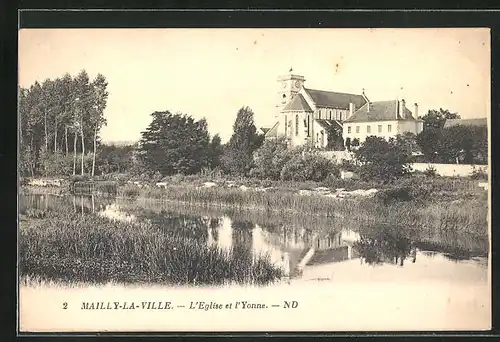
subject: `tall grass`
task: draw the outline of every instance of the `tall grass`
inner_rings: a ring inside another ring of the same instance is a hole
[[[303,229],[320,234],[331,234],[343,229],[349,229],[367,235],[382,227],[397,231],[413,241],[440,246],[444,250],[468,251],[476,255],[487,255],[489,246],[487,214],[488,210],[483,201],[478,199],[465,199],[452,204],[448,202],[424,203],[420,201],[394,202],[388,205],[376,199],[347,199],[339,202],[328,198],[323,200],[335,201],[324,215],[304,214],[291,214],[277,210],[242,210],[229,206],[216,206],[200,205],[196,203],[183,203],[141,198],[134,200],[123,199],[119,201],[121,207],[126,211],[130,211],[139,216],[141,212],[150,211],[157,213],[164,211],[189,215],[213,217],[227,216],[238,221],[250,221],[272,232],[280,233]],[[312,200],[312,197],[305,197],[304,200]]]
[[[21,276],[60,281],[102,283],[112,282],[137,283],[165,283],[177,285],[215,285],[233,282],[264,285],[280,278],[283,272],[271,263],[267,256],[255,257],[240,248],[227,251],[208,246],[196,238],[190,238],[171,230],[162,230],[150,222],[146,221],[135,224],[110,221],[94,215],[80,215],[68,210],[49,211],[45,219],[23,221],[20,226],[20,256],[19,263]]]

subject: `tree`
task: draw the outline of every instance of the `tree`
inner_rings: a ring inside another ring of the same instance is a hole
[[[385,183],[390,182],[399,177],[402,176],[410,171],[409,162],[410,164],[410,157],[404,147],[399,144],[397,139],[391,138],[387,141],[381,137],[369,136],[359,148],[354,152],[356,160],[360,163],[359,171],[361,179],[369,180],[373,179],[382,181]]]
[[[418,117],[424,121],[424,129],[429,128],[442,129],[447,119],[460,119],[459,113],[451,113],[449,110],[440,108],[439,110],[429,110],[426,115]]]
[[[244,175],[248,173],[252,167],[253,163],[253,153],[263,142],[263,135],[257,134],[257,130],[254,123],[254,112],[248,107],[241,107],[238,112],[233,127],[233,133],[224,151],[223,161],[224,169],[230,173],[235,174]]]
[[[95,129],[96,107],[93,100],[93,94],[98,83],[90,85],[87,73],[83,69],[75,79],[66,73],[62,78],[48,79],[41,84],[36,82],[28,89],[20,88],[19,93],[19,101],[20,131],[19,136],[21,159],[21,173],[35,175],[41,170],[39,166],[43,166],[44,173],[48,170],[57,170],[58,165],[65,165],[68,160],[60,153],[64,148],[67,156],[72,149],[73,155],[73,173],[76,173],[77,138],[79,134],[81,139],[82,165],[86,146],[95,140],[97,146],[98,136]],[[70,142],[71,138],[68,134],[68,130],[75,135],[70,149]],[[96,127],[98,134],[100,126]],[[64,166],[61,171],[68,169]],[[100,114],[102,119],[102,110]]]
[[[220,161],[223,151],[223,147],[221,143],[221,139],[219,135],[217,133],[212,139],[210,145],[210,168],[213,169],[219,167],[221,161]]]
[[[254,152],[254,169],[253,167],[249,175],[262,179],[279,180],[283,166],[293,157],[294,151],[288,148],[287,147],[286,138],[280,136],[280,138],[264,141],[263,145]]]
[[[345,149],[343,137],[342,139],[342,130],[340,129],[336,129],[334,125],[329,125],[326,130],[327,132],[327,149],[332,149],[337,151],[341,151]]]
[[[150,171],[157,171],[164,175],[170,175],[178,173],[183,174],[193,174],[201,171],[201,168],[209,166],[210,146],[210,140],[206,120],[203,119],[196,121],[191,117],[185,114],[172,114],[168,111],[157,112],[151,114],[153,118],[152,122],[142,134],[139,151],[142,159]]]
[[[92,99],[91,88],[89,82],[89,77],[86,71],[82,70],[77,76],[75,82],[76,82],[76,86],[75,90],[77,95],[78,102],[77,106],[77,110],[75,113],[76,117],[77,127],[80,131],[81,143],[81,175],[85,174],[84,173],[84,167],[85,145],[85,135],[86,123],[88,123],[93,104]],[[75,136],[76,139],[76,133]]]
[[[487,131],[486,127],[477,127],[461,125],[457,125],[442,129],[442,137],[441,146],[439,153],[443,161],[451,163],[459,163],[461,159],[464,163],[473,164],[477,158],[477,154],[487,155]]]
[[[416,141],[421,151],[424,155],[425,159],[430,162],[438,162],[440,157],[439,152],[441,148],[442,133],[440,129],[431,126],[426,128],[416,136]]]
[[[395,136],[396,144],[402,148],[408,156],[412,157],[414,155],[413,154],[421,152],[418,144],[417,143],[417,138],[415,134],[411,132],[404,132],[403,134],[399,134]]]
[[[90,121],[94,128],[93,147],[92,175],[94,177],[95,167],[96,152],[97,138],[98,130],[100,130],[101,126],[106,124],[106,121],[104,117],[103,112],[106,106],[107,101],[108,93],[106,89],[108,83],[105,78],[102,74],[98,74],[92,84],[92,96],[91,100],[92,104],[90,119]]]

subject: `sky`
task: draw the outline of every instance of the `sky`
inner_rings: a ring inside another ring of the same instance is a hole
[[[475,28],[401,29],[307,29],[23,29],[19,31],[19,83],[21,87],[29,87],[36,81],[61,77],[67,72],[75,77],[81,69],[86,69],[91,79],[101,72],[107,79],[109,96],[104,114],[108,125],[102,129],[102,141],[137,141],[151,121],[151,113],[164,110],[186,113],[197,119],[207,118],[210,135],[219,134],[224,142],[229,139],[238,108],[248,106],[254,111],[256,127],[268,127],[274,124],[275,107],[279,89],[278,76],[287,74],[291,66],[294,74],[305,76],[305,88],[361,94],[363,88],[370,101],[405,99],[408,108],[413,111],[413,104],[418,103],[420,116],[429,110],[441,108],[456,112],[463,118],[490,117],[490,29]]]

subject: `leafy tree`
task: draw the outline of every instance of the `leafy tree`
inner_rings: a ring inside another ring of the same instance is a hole
[[[212,139],[210,145],[210,168],[214,169],[220,166],[221,161],[221,157],[223,153],[223,147],[221,143],[221,139],[219,135],[217,133]]]
[[[442,129],[447,119],[460,119],[460,115],[457,113],[451,113],[449,110],[440,108],[439,110],[429,110],[426,115],[418,117],[424,121],[424,129],[429,128]]]
[[[327,133],[327,144],[326,148],[328,149],[332,149],[336,151],[340,151],[345,149],[343,137],[342,139],[342,131],[339,129],[335,129],[333,125],[331,125],[326,129]]]
[[[358,147],[360,146],[360,142],[358,138],[354,138],[351,142],[350,146],[351,145],[353,147]]]
[[[416,153],[421,152],[418,144],[417,143],[417,139],[415,134],[411,132],[403,132],[405,133],[396,135],[395,140],[396,138],[396,144],[402,148],[408,156],[412,157],[414,153]]]
[[[248,107],[241,107],[238,112],[233,127],[233,134],[230,139],[224,150],[223,161],[224,168],[228,173],[243,175],[247,174],[253,166],[253,152],[262,144],[264,139],[263,135],[257,134],[257,130],[254,121],[254,112]]]
[[[183,174],[193,174],[198,172],[204,167],[208,167],[210,160],[210,140],[205,119],[196,121],[191,117],[184,114],[172,114],[168,111],[157,112],[151,114],[153,118],[152,122],[142,134],[139,151],[142,159],[149,170],[159,172],[163,175],[170,175],[178,173]]]
[[[251,171],[249,175],[262,179],[280,180],[281,171],[286,163],[292,158],[295,151],[287,148],[286,138],[281,137],[279,138],[265,141],[261,147],[254,152],[254,160],[255,166]]]
[[[416,141],[421,151],[424,155],[425,159],[430,162],[438,162],[440,158],[439,152],[441,149],[442,134],[441,130],[431,126],[431,127],[426,128],[416,136]]]
[[[95,106],[92,99],[92,95],[98,83],[90,84],[86,73],[83,69],[76,78],[72,78],[69,74],[65,74],[62,78],[48,79],[41,84],[36,82],[27,89],[19,88],[19,115],[20,119],[19,126],[20,159],[21,173],[34,176],[40,172],[53,172],[48,170],[57,170],[59,165],[66,165],[67,158],[59,152],[65,150],[67,156],[72,149],[73,155],[73,173],[76,173],[77,138],[81,135],[81,144],[82,160],[86,145],[93,141],[96,135],[94,121]],[[70,148],[70,138],[67,131],[74,133],[73,148]],[[67,167],[59,167],[61,173],[67,172]],[[97,133],[99,132],[100,126],[98,126]]]
[[[108,93],[106,89],[108,83],[105,78],[102,74],[98,74],[95,80],[93,81],[92,86],[91,103],[92,101],[90,116],[90,123],[94,126],[93,149],[92,176],[94,176],[95,168],[97,137],[98,131],[101,127],[101,126],[106,124],[106,121],[104,117],[103,112],[106,106],[107,101]]]
[[[461,125],[457,125],[442,129],[442,137],[440,153],[442,159],[446,162],[457,163],[461,160],[465,163],[469,164],[473,164],[477,158],[474,157],[480,154],[487,154],[487,131],[486,127],[476,127]]]
[[[104,144],[100,146],[100,149],[96,157],[96,161],[97,169],[102,173],[115,173],[113,172],[121,173],[125,172],[131,169],[133,161],[133,157],[134,147],[130,145],[128,146],[124,146],[106,145]]]
[[[400,145],[397,139],[391,138],[387,141],[382,137],[369,136],[359,148],[354,153],[357,160],[361,165],[358,169],[361,178],[367,180],[379,180],[385,183],[390,182],[410,171],[409,162],[410,164],[410,157],[404,147]]]

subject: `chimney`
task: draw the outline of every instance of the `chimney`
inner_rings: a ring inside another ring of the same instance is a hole
[[[414,110],[413,117],[416,119],[418,119],[418,103],[415,103],[414,106]]]
[[[403,98],[400,102],[399,114],[403,120],[404,118],[405,120],[405,101]]]

